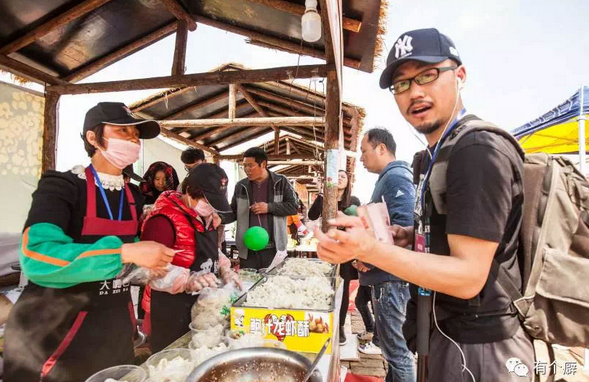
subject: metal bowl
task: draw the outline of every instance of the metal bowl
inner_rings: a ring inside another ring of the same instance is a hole
[[[301,382],[312,362],[301,355],[287,350],[268,348],[247,348],[227,352],[216,356],[199,365],[187,378],[185,382]],[[309,380],[311,382],[322,382],[322,377],[320,372],[316,370]]]

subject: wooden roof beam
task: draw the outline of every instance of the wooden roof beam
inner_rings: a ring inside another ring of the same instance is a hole
[[[237,146],[251,140],[253,140],[259,137],[269,133],[273,131],[271,128],[267,127],[259,127],[249,130],[259,130],[259,132],[255,134],[248,136],[244,139],[235,142],[226,146],[219,148],[220,153],[221,152]]]
[[[212,127],[221,125],[225,125],[237,127],[252,126],[269,126],[274,125],[279,126],[283,125],[322,126],[324,122],[321,118],[311,117],[269,117],[267,118],[261,118],[211,119],[185,120],[175,120],[171,121],[167,120],[160,121],[160,126],[167,128],[181,127],[190,128],[196,127],[201,128]]]
[[[63,78],[66,81],[75,83],[85,78],[126,57],[170,35],[177,30],[178,22],[175,21],[125,46],[114,52],[92,62]]]
[[[302,65],[276,68],[202,73],[177,76],[156,77],[139,79],[92,83],[53,86],[50,90],[60,94],[83,94],[139,90],[156,89],[189,86],[218,85],[227,85],[233,83],[245,83],[274,81],[297,78],[310,78],[315,76],[324,77],[327,73],[329,65]]]
[[[277,155],[269,154],[268,157],[269,160],[287,160],[291,159],[300,160],[310,160],[317,159],[313,155],[309,154],[297,155]],[[234,161],[243,159],[243,152],[242,154],[230,155],[219,155],[219,159],[225,160],[229,160]]]
[[[191,16],[177,0],[159,0],[167,9],[167,10],[179,20],[186,22],[187,29],[191,31],[195,31],[197,27],[196,23]]]
[[[201,149],[201,150],[209,152],[214,155],[219,155],[218,151],[211,148],[188,139],[180,135],[162,127],[161,132],[162,135],[167,137],[178,141],[187,145]]]
[[[288,105],[296,109],[306,111],[311,114],[324,114],[323,102],[315,107],[311,105],[305,104],[301,102],[290,99],[286,97],[282,96],[266,91],[247,86],[245,89],[251,93],[267,99],[273,101]]]
[[[234,126],[221,125],[223,126],[218,126],[213,128],[213,129],[201,133],[193,137],[194,140],[197,141],[206,139],[214,135],[222,132],[229,129],[230,128]],[[249,114],[245,116],[246,118],[254,115],[256,114],[255,112]]]
[[[302,16],[305,12],[305,6],[298,4],[292,3],[288,1],[280,0],[247,0],[254,3],[255,3],[264,5],[268,7],[288,13],[298,16]],[[359,33],[362,26],[362,22],[360,21],[345,17],[343,19],[343,29],[348,30],[355,33]]]
[[[170,100],[169,99],[177,96],[189,91],[194,90],[194,87],[182,87],[184,88],[179,88],[165,93],[164,95],[158,96],[146,102],[130,108],[133,112],[137,112],[150,107],[158,104],[162,102],[166,99]]]
[[[243,86],[239,85],[235,85],[237,89],[244,97],[247,101],[256,111],[260,116],[261,117],[268,117],[266,111],[261,108],[257,102],[251,95]],[[276,126],[270,126],[276,131],[278,131],[278,127]]]
[[[167,120],[172,120],[180,116],[201,108],[208,106],[212,104],[220,101],[228,97],[228,92],[224,92],[204,100],[188,106],[180,110],[174,112],[163,117],[162,119]]]
[[[47,84],[54,85],[68,85],[69,83],[61,79],[52,76],[44,72],[7,56],[0,54],[0,68],[4,69],[14,74],[43,85]]]
[[[19,38],[5,45],[0,48],[0,54],[8,55],[9,54],[15,52],[28,45],[52,31],[59,28],[107,3],[112,0],[86,0],[46,22]]]
[[[269,36],[262,33],[256,32],[219,21],[210,19],[199,15],[192,15],[195,20],[199,23],[247,37],[254,41],[258,41],[267,45],[274,49],[283,50],[297,54],[301,54],[321,59],[326,59],[325,51],[304,46],[299,43],[288,42],[279,38]],[[361,61],[349,58],[344,58],[344,65],[357,69],[361,67]]]

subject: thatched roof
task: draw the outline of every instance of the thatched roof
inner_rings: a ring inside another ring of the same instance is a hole
[[[160,120],[214,119],[227,117],[229,105],[229,85],[211,85],[195,88],[189,87],[177,88],[158,93],[136,102],[130,106],[131,110],[145,117]],[[325,95],[320,91],[322,86],[317,86],[318,90],[283,81],[259,83],[247,83],[239,85],[256,104],[257,108],[269,117],[300,116],[323,117],[325,112]],[[214,149],[222,154],[226,150],[274,131],[270,126],[241,127],[214,126],[206,128],[176,128],[171,131],[191,141]],[[344,146],[346,150],[356,151],[365,113],[363,108],[344,102],[343,107]],[[281,131],[295,134],[307,141],[323,142],[325,130],[323,125],[317,126],[280,126]],[[236,118],[260,117],[259,113],[241,91],[237,93]],[[212,71],[240,70],[247,69],[238,64],[228,63]]]
[[[315,57],[324,57],[324,43],[322,39],[315,43],[301,42],[301,14],[304,10],[304,0],[58,0],[3,0],[0,4],[0,68],[18,72],[15,67],[24,64],[38,71],[35,78],[44,77],[43,81],[52,84],[74,83],[129,55],[134,53],[175,32],[178,27],[178,19],[188,20],[189,24],[203,24],[242,35],[252,44]],[[386,0],[350,0],[342,2],[343,24],[344,65],[368,72],[373,72],[375,58],[381,53],[383,28],[386,17]],[[196,47],[206,54],[209,47]]]

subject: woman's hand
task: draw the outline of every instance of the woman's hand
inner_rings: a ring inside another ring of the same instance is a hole
[[[140,242],[124,244],[121,248],[121,259],[123,263],[133,263],[139,266],[151,269],[163,269],[173,260],[174,254],[173,250],[159,243],[152,241],[142,241]]]
[[[206,287],[217,288],[219,279],[218,281],[217,277],[213,273],[201,274],[196,273],[192,272],[186,283],[185,292],[188,293],[194,293],[199,292]]]
[[[219,272],[221,278],[225,284],[228,284],[232,282],[237,286],[239,290],[243,290],[243,284],[241,280],[237,274],[229,267],[220,267]]]

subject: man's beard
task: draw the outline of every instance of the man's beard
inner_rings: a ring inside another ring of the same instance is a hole
[[[425,123],[421,125],[413,127],[420,133],[425,135],[430,134],[434,132],[439,128],[441,127],[441,121],[437,120],[439,121],[434,121],[429,123]]]

